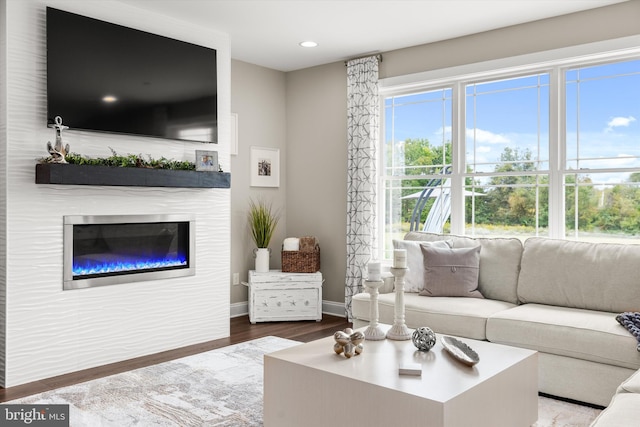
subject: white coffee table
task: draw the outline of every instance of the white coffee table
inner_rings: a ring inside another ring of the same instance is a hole
[[[440,343],[442,335],[438,334],[436,346],[428,352],[419,352],[410,341],[365,341],[363,354],[348,359],[333,352],[334,338],[330,337],[272,353],[264,356],[264,427],[332,426],[401,427],[528,427],[538,420],[538,387],[537,352],[523,349],[468,339],[460,339],[478,353],[481,362],[470,368],[451,357]],[[399,362],[421,363],[422,373],[421,377],[398,375]]]

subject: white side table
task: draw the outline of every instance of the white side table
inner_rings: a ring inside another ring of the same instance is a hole
[[[322,276],[321,272],[311,273],[289,273],[274,269],[264,273],[259,273],[254,270],[249,270],[249,282],[245,283],[249,289],[248,301],[249,305],[249,317],[251,323],[273,321],[322,320]]]

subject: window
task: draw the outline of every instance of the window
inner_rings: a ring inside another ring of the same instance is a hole
[[[388,87],[381,89],[384,104],[380,178],[380,200],[383,258],[389,259],[393,241],[411,230],[473,235],[567,238],[594,241],[620,241],[640,243],[640,122],[640,59],[611,61],[576,64],[567,61],[511,72],[507,69],[423,82],[417,90]]]
[[[549,151],[549,73],[532,75],[465,85],[465,107],[466,111],[465,144],[466,162],[465,209],[466,215],[465,228],[467,234],[532,235],[547,235],[548,217]]]
[[[626,241],[637,238],[640,233],[640,124],[636,122],[640,115],[640,60],[635,60],[569,69],[565,72],[566,88],[566,166],[564,172],[564,187],[567,237],[582,240]]]
[[[382,203],[384,207],[384,236],[382,240],[386,258],[390,258],[393,249],[391,243],[393,239],[401,239],[409,228],[409,223],[422,224],[432,230],[448,227],[449,210],[446,203],[441,203],[449,193],[450,180],[446,178],[446,173],[451,171],[452,156],[451,137],[452,101],[452,91],[449,87],[413,94],[387,97],[384,102],[385,117],[382,173],[384,177]],[[416,214],[415,209],[418,204],[423,204],[424,208]]]

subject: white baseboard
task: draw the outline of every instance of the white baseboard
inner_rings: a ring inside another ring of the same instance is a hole
[[[344,303],[340,303],[331,301],[322,301],[322,312],[331,315],[341,317],[346,317]],[[248,315],[248,302],[240,302],[231,304],[230,309],[230,316],[231,318],[243,316]]]
[[[243,316],[248,315],[248,303],[246,300],[245,302],[235,303],[231,304],[230,309],[230,316],[231,318]]]
[[[322,309],[323,313],[328,314],[335,316],[342,317],[346,317],[345,306],[344,302],[340,303],[331,301],[323,301],[322,305]]]

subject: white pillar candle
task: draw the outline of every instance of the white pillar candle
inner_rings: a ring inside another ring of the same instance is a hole
[[[377,281],[381,280],[381,263],[377,261],[370,261],[367,266],[368,276],[368,280],[371,281]]]
[[[407,266],[407,253],[405,249],[394,249],[394,256],[393,267],[396,268],[406,268]]]

